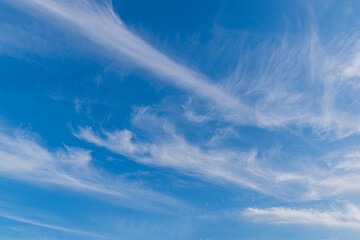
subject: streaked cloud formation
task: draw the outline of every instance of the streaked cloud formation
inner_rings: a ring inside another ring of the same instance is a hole
[[[162,129],[157,127],[157,133],[162,137],[151,136],[151,142],[140,141],[130,130],[120,130],[113,132],[106,131],[96,134],[90,127],[82,128],[75,134],[78,138],[85,140],[98,146],[106,148],[115,153],[123,155],[140,163],[148,165],[174,169],[191,175],[195,175],[208,181],[226,182],[245,187],[282,199],[289,199],[301,201],[328,199],[335,199],[341,196],[357,196],[360,189],[358,184],[360,171],[359,164],[359,151],[346,150],[342,152],[331,152],[320,159],[314,159],[310,162],[304,162],[300,167],[297,162],[291,159],[294,165],[285,170],[274,166],[270,158],[281,158],[277,153],[273,153],[270,149],[260,156],[255,148],[248,151],[240,151],[217,149],[211,146],[204,148],[186,141],[182,136],[178,135],[171,125],[164,125]],[[150,118],[146,112],[141,112],[142,123],[149,126],[156,127],[156,123],[146,124],[146,118]],[[160,123],[160,119],[154,121]]]
[[[146,69],[156,75],[161,77],[161,79],[181,88],[192,92],[217,104],[219,108],[225,108],[225,110],[240,111],[245,113],[244,118],[249,119],[246,121],[255,121],[250,113],[253,113],[248,106],[244,105],[241,101],[222,89],[221,86],[216,85],[208,78],[204,75],[188,68],[172,60],[154,48],[149,44],[136,35],[129,31],[125,25],[114,12],[110,0],[101,5],[95,1],[82,0],[77,2],[52,0],[50,1],[37,0],[31,1],[20,1],[12,2],[25,10],[39,10],[47,17],[60,19],[68,23],[77,29],[90,40],[98,44],[107,51],[112,52],[119,61],[124,57],[129,58],[134,64]]]
[[[318,225],[322,225],[332,227],[340,227],[353,228],[360,229],[360,212],[359,208],[351,204],[347,204],[344,209],[335,209],[327,211],[322,211],[311,209],[295,209],[280,207],[275,207],[266,209],[250,208],[244,210],[241,214],[242,216],[251,220],[255,222],[268,222],[274,224],[295,224]]]
[[[70,233],[83,235],[92,237],[103,238],[99,235],[93,234],[86,232],[81,231],[73,229],[49,224],[40,222],[35,220],[25,218],[11,215],[4,213],[0,213],[0,217],[23,223],[40,227],[45,228],[51,229],[63,232],[68,232]]]
[[[117,226],[115,221],[118,211],[130,218],[143,221],[146,211],[155,214],[146,221],[151,222],[161,213],[165,223],[174,215],[187,223],[197,215],[213,211],[236,211],[240,208],[241,221],[262,222],[279,225],[290,224],[358,230],[360,226],[360,211],[357,204],[359,197],[360,165],[359,140],[360,104],[359,99],[360,55],[359,32],[355,31],[341,32],[340,26],[332,26],[331,31],[321,25],[335,13],[327,14],[332,5],[307,3],[295,9],[307,12],[299,15],[296,24],[288,22],[293,28],[267,35],[266,31],[248,32],[227,29],[234,40],[230,51],[239,62],[229,62],[226,68],[213,69],[221,74],[197,70],[192,61],[181,61],[145,40],[136,31],[136,27],[128,25],[121,19],[111,1],[81,0],[77,1],[63,0],[3,0],[6,4],[52,28],[59,36],[66,32],[72,40],[79,37],[98,49],[86,49],[100,63],[104,57],[110,62],[131,67],[130,71],[136,76],[120,87],[112,81],[114,92],[102,86],[107,84],[106,76],[100,82],[96,74],[96,88],[87,80],[93,78],[89,64],[80,75],[73,66],[56,71],[50,76],[44,76],[46,82],[60,74],[65,80],[56,86],[61,94],[69,88],[70,96],[56,98],[58,103],[68,101],[75,106],[71,115],[68,104],[57,112],[63,119],[72,135],[64,143],[71,142],[71,146],[66,145],[53,149],[46,147],[34,133],[3,127],[0,131],[0,176],[36,185],[59,186],[66,190],[70,189],[133,210],[109,210],[106,220]],[[27,38],[26,30],[16,32],[9,24],[3,24],[10,35],[0,38],[0,51],[6,55],[6,46],[14,47],[24,56],[43,41],[51,46],[51,36],[35,36],[33,43],[23,43],[18,38]],[[3,218],[67,232],[77,231],[10,215]],[[258,194],[262,200],[247,199],[246,205],[237,199],[239,192]],[[251,207],[256,201],[273,203],[274,207],[263,208]],[[339,199],[352,202],[335,208],[328,207]],[[198,45],[208,44],[207,48],[216,49],[216,44],[210,40]],[[213,51],[203,58],[226,59],[216,55]],[[303,207],[294,208],[284,207],[284,203],[295,203]],[[64,82],[77,82],[79,78],[87,79],[82,84],[72,85]],[[337,18],[345,22],[349,13]],[[219,189],[219,195],[208,189]],[[135,92],[136,101],[130,101]],[[86,104],[86,115],[82,112]],[[213,27],[214,38],[217,28]],[[72,43],[75,50],[78,43]],[[183,203],[186,198],[190,204]],[[227,38],[226,33],[220,40]]]
[[[118,204],[130,207],[156,210],[161,210],[161,205],[181,206],[180,202],[152,191],[145,189],[141,184],[131,183],[124,178],[116,177],[98,170],[90,163],[92,159],[90,151],[80,148],[75,148],[66,146],[62,149],[50,151],[40,145],[34,135],[29,132],[18,130],[8,129],[0,132],[0,176],[23,180],[36,184],[43,183],[60,185],[69,188],[94,195],[108,197],[115,199]],[[137,199],[143,199],[140,203]]]
[[[113,55],[118,60],[123,62],[126,57],[135,65],[143,68],[159,77],[164,81],[188,91],[215,104],[216,111],[215,115],[219,118],[219,113],[226,119],[232,122],[263,127],[283,127],[296,126],[313,128],[316,133],[333,135],[339,139],[359,132],[359,127],[355,124],[359,119],[359,113],[353,110],[359,108],[355,97],[358,93],[358,88],[354,77],[358,76],[357,71],[359,47],[356,33],[346,39],[330,39],[320,38],[317,33],[310,29],[304,38],[291,40],[285,35],[279,44],[267,44],[259,47],[259,53],[255,50],[246,57],[250,62],[242,61],[230,77],[226,84],[220,84],[201,73],[184,66],[171,59],[131,32],[115,13],[109,0],[101,4],[95,1],[82,0],[77,2],[50,0],[52,1],[37,0],[25,1],[17,0],[10,3],[33,13],[42,18],[60,19],[63,23],[57,25],[63,28],[62,24],[78,30],[81,34]],[[262,59],[255,72],[248,71],[247,67],[251,67],[261,54]],[[348,97],[346,107],[342,103],[342,97],[346,93]],[[33,11],[41,11],[41,16]]]

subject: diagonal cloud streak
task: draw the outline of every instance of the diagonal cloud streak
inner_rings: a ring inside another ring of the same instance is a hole
[[[157,192],[147,189],[140,184],[132,183],[118,176],[113,176],[96,168],[90,163],[92,159],[90,151],[79,148],[72,148],[65,146],[65,150],[50,151],[40,145],[30,133],[10,130],[5,131],[0,129],[0,176],[15,179],[23,180],[30,183],[39,184],[54,184],[83,192],[110,199],[113,203],[135,208],[168,212],[167,208],[171,209],[175,209],[179,207],[186,208],[186,206],[178,201],[172,198]]]
[[[119,61],[130,60],[136,65],[156,75],[160,79],[209,101],[210,110],[215,111],[216,116],[237,124],[250,125],[265,128],[278,127],[286,129],[290,126],[311,127],[315,133],[331,133],[337,138],[343,138],[360,132],[358,125],[354,123],[359,121],[359,113],[352,110],[358,108],[358,102],[355,97],[358,93],[358,88],[355,80],[359,76],[357,68],[359,64],[358,43],[356,34],[340,41],[333,39],[322,42],[315,32],[311,32],[309,36],[301,37],[296,41],[290,41],[285,37],[281,41],[280,47],[267,44],[258,46],[260,53],[254,50],[256,59],[260,57],[264,60],[256,64],[255,71],[247,71],[246,64],[240,64],[229,78],[229,82],[222,85],[216,83],[203,74],[178,63],[165,55],[135,34],[131,32],[115,13],[110,1],[99,2],[90,0],[71,1],[47,0],[18,0],[12,1],[5,1],[38,17],[48,19],[55,19],[50,22],[56,26],[75,28],[80,34],[111,54]],[[342,106],[344,97],[349,98],[349,107]],[[243,58],[253,58],[252,54]]]
[[[242,113],[243,122],[256,122],[258,118],[256,117],[257,113],[252,110],[244,103],[220,86],[213,84],[209,78],[202,74],[181,65],[171,59],[160,52],[136,35],[127,29],[125,25],[114,12],[110,2],[103,4],[99,4],[94,1],[81,0],[76,2],[51,0],[32,0],[28,1],[16,0],[9,3],[31,11],[37,10],[48,16],[66,21],[73,27],[75,27],[86,37],[106,50],[110,51],[116,55],[126,57],[132,60],[134,64],[138,65],[160,77],[160,78],[185,90],[192,92],[217,104],[219,109],[227,111],[236,111]]]
[[[351,228],[360,229],[360,209],[356,206],[349,203],[344,208],[338,209],[334,209],[326,211],[321,211],[313,209],[296,209],[281,207],[276,207],[264,209],[254,208],[248,208],[241,212],[241,216],[254,222],[265,222],[278,225],[283,224],[317,225],[329,227],[336,227]]]
[[[78,230],[70,228],[59,226],[41,222],[36,220],[21,217],[6,213],[2,212],[1,211],[0,216],[1,218],[5,218],[11,220],[27,224],[44,228],[46,228],[58,231],[70,233],[80,235],[84,235],[90,237],[95,237],[98,239],[103,239],[106,237],[88,232]]]

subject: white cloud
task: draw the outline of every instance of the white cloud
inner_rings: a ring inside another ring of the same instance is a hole
[[[117,131],[111,133],[107,132],[103,133],[105,137],[94,133],[92,129],[88,127],[86,128],[80,128],[78,133],[74,134],[79,138],[95,144],[98,146],[104,147],[114,152],[128,157],[140,163],[157,166],[172,168],[192,175],[196,175],[206,179],[213,179],[219,181],[227,181],[247,186],[258,189],[257,183],[251,181],[247,181],[245,177],[240,176],[236,171],[242,171],[243,166],[252,161],[256,156],[256,151],[245,152],[237,154],[231,152],[221,151],[204,151],[197,147],[190,144],[181,137],[170,131],[163,141],[157,141],[153,143],[136,141],[134,139],[132,133],[127,130]]]
[[[360,229],[360,209],[356,206],[352,204],[347,204],[343,208],[339,208],[321,211],[313,209],[296,209],[280,207],[276,207],[263,209],[255,208],[248,208],[241,212],[241,216],[245,218],[254,222],[265,222],[273,224],[283,224],[314,225],[318,225],[330,227],[338,227],[353,228]]]
[[[98,45],[120,61],[128,58],[135,64],[153,73],[161,79],[210,101],[209,108],[219,114],[210,114],[210,117],[222,118],[237,124],[244,124],[267,128],[276,127],[288,128],[289,126],[312,127],[316,133],[328,135],[340,138],[359,133],[360,129],[356,122],[360,121],[360,112],[353,109],[360,109],[357,99],[359,92],[358,84],[354,79],[358,78],[358,36],[355,34],[339,39],[322,38],[316,34],[314,24],[309,26],[310,33],[301,35],[297,38],[291,38],[285,34],[283,38],[277,41],[266,41],[240,54],[240,63],[226,82],[216,83],[203,74],[178,63],[159,51],[130,31],[114,12],[109,0],[104,5],[91,0],[72,1],[46,0],[33,0],[27,1],[18,0],[7,2],[45,19],[50,18],[63,21],[50,21],[55,25],[75,27],[81,34]],[[194,111],[189,111],[184,115],[189,119],[199,123],[208,120],[208,116],[200,116],[194,115]]]
[[[0,215],[1,218],[5,218],[11,220],[27,224],[40,227],[45,228],[56,230],[58,231],[71,233],[76,234],[83,235],[91,237],[95,237],[99,239],[103,239],[104,237],[102,236],[87,232],[65,227],[54,225],[31,219],[17,216],[12,215],[7,213],[1,212]]]
[[[225,149],[217,147],[211,142],[205,146],[189,142],[175,131],[173,126],[162,119],[158,118],[142,109],[134,116],[133,123],[143,130],[147,136],[147,139],[140,138],[128,130],[118,130],[111,132],[103,130],[99,133],[95,133],[91,127],[79,127],[79,130],[73,134],[81,139],[107,149],[115,153],[123,155],[130,159],[142,164],[166,168],[170,168],[185,174],[198,177],[203,180],[222,184],[231,184],[252,189],[265,194],[276,196],[282,198],[297,198],[304,193],[297,192],[294,196],[294,185],[305,185],[306,181],[300,173],[294,172],[286,172],[275,169],[266,158],[272,155],[272,149],[269,151],[264,151],[266,156],[259,156],[257,149],[235,151],[231,148]]]
[[[212,118],[225,118],[231,122],[255,125],[259,127],[283,127],[287,132],[289,126],[312,127],[317,134],[330,133],[340,138],[359,133],[360,107],[358,99],[359,91],[357,67],[359,53],[358,38],[356,34],[339,39],[324,40],[314,32],[296,39],[283,38],[279,45],[266,42],[257,46],[258,50],[248,51],[232,76],[222,85],[215,84],[211,79],[172,60],[130,31],[114,12],[110,4],[99,5],[95,1],[83,0],[74,2],[53,0],[34,0],[26,1],[19,0],[7,2],[46,19],[50,17],[60,21],[51,21],[55,24],[75,27],[84,36],[115,55],[118,60],[129,59],[168,82],[215,103],[215,110],[223,114],[198,115],[191,109],[186,109],[184,116],[194,122],[203,123]],[[355,183],[359,180],[358,173],[354,168],[359,165],[355,161],[348,159],[341,163],[327,168],[314,163],[307,166],[291,170],[276,170],[259,161],[256,151],[239,152],[216,148],[206,149],[193,145],[180,135],[169,129],[161,134],[164,139],[156,139],[155,143],[137,140],[133,133],[127,130],[109,132],[103,131],[102,135],[94,133],[91,128],[81,128],[77,136],[82,139],[146,164],[173,168],[208,179],[223,180],[280,196],[294,195],[300,199],[316,199],[348,193],[358,189]],[[79,150],[65,151],[61,154],[52,154],[40,148],[33,155],[29,149],[23,149],[20,155],[5,151],[1,153],[12,162],[2,162],[3,169],[21,168],[25,171],[35,170],[37,172],[49,165],[47,161],[48,157],[57,159],[58,164],[64,164],[60,159],[66,157],[86,164],[88,153]],[[57,176],[62,179],[83,185],[75,179]],[[28,162],[21,164],[24,156],[32,156]],[[253,66],[255,71],[248,71],[247,66]],[[34,144],[33,149],[39,147]]]
[[[186,207],[185,205],[171,198],[159,193],[146,189],[140,184],[133,182],[129,182],[119,176],[114,176],[96,168],[91,163],[92,157],[90,151],[79,148],[67,147],[54,151],[50,151],[39,144],[35,137],[31,133],[18,130],[19,131],[9,130],[0,130],[0,175],[5,177],[23,180],[27,182],[41,184],[39,183],[55,184],[70,188],[91,194],[95,192],[97,196],[109,197],[112,202],[130,207],[159,210],[164,211],[166,206],[175,209],[180,206]]]
[[[277,165],[280,156],[279,149],[262,150],[260,155],[256,149],[236,151],[233,146],[227,148],[208,142],[191,143],[175,131],[174,127],[165,120],[148,113],[146,109],[141,109],[133,116],[133,124],[145,133],[145,139],[136,135],[128,130],[119,130],[111,132],[103,130],[99,133],[95,133],[91,127],[80,128],[75,134],[78,138],[107,149],[115,153],[123,155],[137,162],[147,165],[170,168],[186,174],[192,175],[210,182],[233,184],[252,189],[265,194],[292,201],[308,201],[326,199],[335,199],[348,196],[356,197],[360,188],[358,184],[360,180],[360,155],[357,151],[345,150],[329,153],[321,157],[308,159],[309,156],[305,158],[289,159],[286,167]]]
[[[109,51],[122,61],[124,57],[133,61],[133,63],[144,68],[158,76],[162,79],[181,88],[192,92],[217,104],[220,109],[242,111],[244,119],[256,121],[249,107],[229,92],[225,91],[222,87],[214,84],[209,78],[202,74],[184,66],[174,61],[128,30],[124,23],[118,17],[114,12],[110,2],[102,5],[90,0],[84,0],[73,2],[69,1],[47,0],[36,0],[26,1],[19,0],[8,2],[20,8],[24,8],[29,11],[34,13],[34,10],[43,12],[42,16],[49,16],[54,18],[61,19],[76,27],[83,35],[103,48]]]
[[[308,184],[308,194],[309,198],[318,199],[342,197],[357,196],[360,188],[357,183],[360,181],[359,172],[359,153],[355,150],[344,149],[338,152],[334,151],[327,154],[313,163],[308,164],[308,167],[296,170]]]
[[[311,127],[317,135],[336,138],[343,138],[360,132],[360,128],[356,123],[360,120],[359,103],[357,97],[359,93],[358,75],[354,72],[358,63],[359,38],[357,33],[334,38],[322,37],[313,30],[306,34],[291,38],[285,34],[282,39],[277,39],[274,44],[266,41],[247,51],[246,57],[241,59],[237,68],[227,81],[229,88],[236,89],[246,99],[253,99],[252,103],[254,108],[268,118],[258,120],[258,126],[263,127],[281,126],[287,131],[289,126],[298,126],[302,128]],[[256,71],[248,71],[249,66],[256,69]],[[311,23],[309,29],[313,28],[316,23]]]
[[[217,84],[206,76],[174,61],[129,30],[114,12],[110,4],[99,5],[91,0],[70,1],[46,0],[16,0],[9,3],[46,19],[57,19],[51,23],[75,27],[84,36],[112,54],[119,62],[129,58],[134,64],[143,68],[165,81],[209,101],[205,112],[187,106],[183,115],[189,122],[206,124],[210,120],[228,120],[230,125],[247,124],[263,128],[279,127],[291,133],[291,126],[310,127],[319,135],[328,135],[341,138],[360,133],[359,70],[359,43],[357,34],[339,39],[324,40],[314,32],[296,39],[289,39],[286,35],[278,45],[265,42],[256,46],[257,50],[252,49],[240,62],[234,72],[226,81]],[[133,118],[133,125],[141,123],[150,139],[142,140],[129,130],[95,132],[89,127],[81,127],[75,135],[79,138],[147,165],[170,168],[208,181],[223,182],[246,187],[272,196],[300,201],[327,199],[358,195],[360,176],[360,152],[354,151],[326,155],[321,161],[306,162],[302,160],[294,168],[282,169],[266,161],[266,157],[260,157],[256,149],[239,151],[211,146],[201,146],[188,141],[169,124],[152,116],[142,120],[140,114],[146,114],[146,109]],[[157,193],[142,190],[139,186],[132,186],[91,168],[91,156],[89,151],[70,147],[52,152],[39,145],[34,139],[21,135],[12,136],[0,132],[0,175],[33,181],[53,183],[73,188],[114,196],[121,199],[149,199],[176,205],[174,200]],[[241,214],[254,221],[265,221],[277,224],[317,224],[321,225],[360,228],[359,208],[349,204],[344,209],[327,211],[311,209],[270,208],[266,209],[249,208]],[[77,100],[75,107],[79,112],[82,103]],[[219,134],[210,139],[215,142],[223,136]]]

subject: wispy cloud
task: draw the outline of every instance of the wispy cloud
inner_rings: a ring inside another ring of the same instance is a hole
[[[160,210],[164,211],[167,207],[163,208],[161,205],[176,209],[176,206],[184,206],[179,202],[162,194],[146,189],[140,184],[132,183],[128,181],[120,176],[113,176],[97,168],[91,164],[91,156],[90,151],[83,149],[64,146],[66,148],[53,151],[48,150],[39,144],[33,134],[19,130],[15,131],[10,129],[6,130],[3,129],[0,133],[0,175],[6,177],[24,180],[31,183],[40,183],[55,184],[88,193],[96,193],[105,197],[108,196],[112,198],[112,202],[130,207],[134,207],[146,209]]]
[[[164,81],[194,94],[198,97],[209,101],[209,112],[214,110],[219,114],[211,114],[217,118],[225,119],[234,123],[252,125],[265,128],[274,127],[287,128],[292,126],[309,127],[313,128],[316,133],[341,138],[360,132],[358,125],[354,124],[360,118],[359,112],[353,110],[359,108],[356,98],[359,91],[355,79],[359,75],[357,70],[359,55],[358,34],[348,35],[341,39],[331,39],[319,36],[316,31],[316,21],[311,22],[304,33],[295,38],[285,34],[282,38],[264,42],[241,53],[239,64],[232,75],[225,82],[215,81],[201,73],[176,62],[129,30],[116,14],[113,9],[110,1],[100,4],[96,1],[84,0],[74,2],[53,0],[34,0],[28,1],[16,0],[9,3],[37,15],[42,18],[61,19],[61,24],[57,21],[50,21],[56,25],[70,25],[78,30],[81,34],[107,51],[119,61],[126,59],[154,74]],[[197,117],[192,110],[184,114],[190,120],[200,123],[208,119],[208,116]],[[346,96],[346,106],[342,100]]]
[[[100,4],[95,1],[82,0],[77,2],[52,0],[48,1],[39,0],[23,1],[22,0],[9,3],[32,12],[35,10],[43,12],[43,17],[45,16],[63,20],[78,28],[83,35],[100,46],[117,56],[118,60],[123,60],[124,57],[131,60],[135,64],[155,74],[165,81],[188,91],[192,92],[217,104],[219,108],[223,108],[227,110],[240,111],[244,114],[243,118],[248,120],[257,121],[252,116],[250,108],[244,104],[237,98],[220,86],[214,84],[211,79],[200,73],[184,66],[174,61],[128,30],[126,26],[114,12],[110,0],[104,4]]]
[[[245,53],[245,57],[241,57],[238,66],[226,81],[228,87],[236,90],[244,99],[249,100],[249,104],[267,118],[262,119],[259,114],[258,127],[286,127],[297,126],[303,128],[312,128],[315,134],[335,138],[342,138],[359,133],[358,125],[353,124],[359,120],[358,102],[355,96],[358,95],[359,88],[356,82],[358,76],[355,71],[358,62],[359,42],[359,33],[348,34],[340,38],[336,37],[332,38],[323,36],[316,30],[316,21],[312,21],[302,34],[295,37],[285,34],[271,42],[265,41],[253,47]],[[256,71],[249,71],[255,67]]]
[[[76,234],[79,235],[84,235],[90,237],[95,237],[98,239],[105,239],[105,237],[100,235],[95,234],[88,232],[78,230],[70,228],[54,225],[35,220],[27,218],[25,218],[2,212],[0,212],[0,217],[19,222],[27,224],[44,228],[52,229],[58,231]]]
[[[237,151],[231,148],[225,149],[214,146],[212,143],[204,146],[187,141],[181,134],[177,133],[174,127],[165,120],[147,112],[147,109],[141,109],[134,115],[133,124],[138,126],[145,134],[148,138],[144,139],[127,129],[110,132],[104,129],[100,132],[96,132],[90,127],[79,127],[78,131],[74,132],[74,135],[81,139],[107,149],[115,153],[122,155],[139,163],[147,165],[173,169],[182,173],[197,177],[206,181],[219,183],[232,184],[242,187],[246,187],[269,195],[273,195],[282,198],[287,198],[292,195],[294,182],[303,184],[301,177],[298,173],[276,170],[266,159],[274,154],[272,150],[264,151],[265,155],[259,155],[257,150],[255,149]]]
[[[77,138],[106,149],[141,164],[159,168],[167,168],[209,182],[239,188],[243,187],[280,199],[299,203],[320,200],[354,199],[359,197],[360,183],[360,151],[343,147],[344,141],[337,145],[337,151],[324,147],[318,152],[295,153],[283,161],[270,133],[264,141],[269,149],[262,149],[253,144],[245,144],[234,141],[227,146],[218,143],[244,130],[244,138],[249,135],[243,125],[255,126],[260,135],[270,129],[282,134],[302,132],[314,142],[320,142],[327,137],[334,141],[360,133],[360,84],[360,48],[359,33],[353,33],[339,37],[322,36],[315,21],[311,21],[304,31],[295,36],[285,34],[281,36],[250,43],[247,49],[240,52],[239,62],[226,79],[214,79],[173,59],[144,40],[127,26],[116,13],[110,1],[80,0],[5,0],[3,1],[47,22],[61,31],[68,31],[92,42],[111,59],[119,63],[128,62],[154,75],[156,79],[183,90],[191,100],[183,104],[177,97],[169,104],[178,106],[177,113],[164,111],[162,116],[149,113],[145,107],[133,114],[129,125],[119,130],[96,130],[95,126],[80,126],[73,133]],[[95,164],[90,151],[82,148],[65,146],[57,149],[50,149],[41,144],[41,140],[29,132],[5,128],[0,128],[0,176],[25,181],[31,184],[54,185],[102,197],[114,203],[134,208],[164,211],[183,208],[184,204],[164,194],[150,190],[141,184],[110,173]],[[247,208],[239,214],[244,218],[254,222],[267,222],[273,224],[297,224],[360,229],[360,209],[351,203],[329,209],[276,207],[268,208]],[[3,24],[5,31],[14,32],[0,39],[0,50],[6,46],[16,46],[22,51],[40,42],[45,45],[46,36],[34,36],[34,41],[22,45],[27,33],[15,32],[9,24]],[[0,212],[0,217],[44,228],[84,235],[88,233],[27,218]],[[84,100],[75,99],[75,111],[79,114],[88,100]],[[183,126],[178,128],[175,123],[170,123],[173,115]],[[299,140],[286,150],[291,151],[303,142]],[[195,132],[201,136],[195,139],[190,138]],[[221,125],[223,132],[214,129]],[[188,126],[196,128],[192,133]],[[287,144],[284,139],[278,139],[282,143]]]
[[[338,208],[327,210],[320,211],[313,209],[296,209],[280,207],[276,207],[263,209],[255,208],[248,208],[241,212],[241,216],[245,218],[254,222],[265,222],[273,224],[282,224],[313,225],[317,225],[329,227],[340,227],[360,229],[360,209],[356,206],[352,204],[347,204],[342,208]]]
[[[85,140],[98,146],[104,147],[114,152],[128,157],[142,164],[171,168],[191,175],[195,175],[207,179],[212,179],[220,181],[227,181],[247,186],[260,190],[258,186],[253,182],[235,173],[235,169],[242,171],[242,167],[256,158],[256,151],[252,151],[235,154],[230,152],[220,151],[204,151],[197,147],[190,144],[180,136],[172,132],[167,133],[166,140],[154,143],[137,141],[134,141],[133,133],[127,130],[111,132],[103,132],[104,137],[96,133],[89,127],[84,128],[80,128],[76,136],[81,139]]]
[[[113,152],[127,157],[139,163],[147,165],[173,169],[186,174],[192,175],[207,181],[219,183],[233,184],[255,190],[262,193],[282,199],[297,201],[309,201],[325,199],[335,199],[346,196],[357,197],[360,168],[358,151],[347,149],[339,151],[331,151],[320,157],[304,156],[299,156],[295,159],[287,159],[287,167],[279,166],[276,162],[282,158],[280,150],[272,149],[262,149],[260,153],[256,148],[245,150],[235,150],[233,146],[225,148],[216,144],[200,142],[194,143],[189,141],[176,131],[174,127],[165,120],[150,113],[145,109],[141,109],[133,117],[133,124],[142,130],[145,137],[138,136],[133,132],[126,129],[111,132],[106,130],[96,132],[90,127],[79,127],[78,131],[74,133],[78,138],[107,149]]]

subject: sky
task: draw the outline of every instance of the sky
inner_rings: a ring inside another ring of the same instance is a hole
[[[218,0],[178,1],[156,0],[0,0],[0,238],[6,240],[108,239],[131,240],[141,239],[252,240],[323,240],[360,239],[360,234],[360,93],[360,2],[355,0],[288,0]]]

